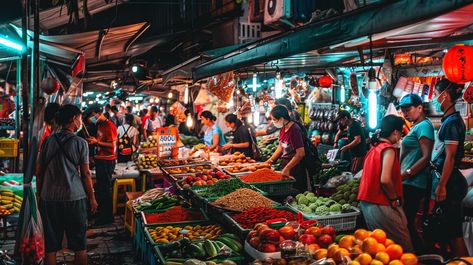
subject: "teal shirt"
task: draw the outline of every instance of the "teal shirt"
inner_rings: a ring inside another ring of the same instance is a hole
[[[405,171],[413,166],[422,156],[422,151],[420,145],[420,139],[424,137],[433,141],[435,140],[434,128],[432,124],[428,119],[424,119],[424,120],[412,127],[410,132],[406,135],[402,141],[401,148],[401,172],[405,172]],[[422,171],[412,177],[403,181],[403,184],[410,185],[420,188],[425,189],[427,185],[427,181],[429,177],[431,177],[428,167],[427,167]]]
[[[213,144],[213,135],[217,134],[221,137],[219,137],[219,142],[218,146],[222,146],[225,144],[226,144],[225,138],[221,129],[218,125],[214,124],[212,128],[209,130],[207,130],[205,135],[204,136],[204,143],[208,146],[212,146]]]

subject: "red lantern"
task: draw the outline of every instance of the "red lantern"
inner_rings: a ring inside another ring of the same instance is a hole
[[[459,84],[465,84],[465,83],[473,80],[473,47],[469,46],[461,45],[455,45],[448,50],[443,59],[442,67],[444,73],[449,81]]]
[[[318,83],[320,87],[328,88],[332,86],[333,82],[332,78],[330,76],[326,75],[319,77]]]
[[[57,80],[52,77],[47,77],[41,81],[41,88],[45,94],[46,93],[47,95],[51,95],[55,93],[59,90],[60,86],[60,84]]]
[[[465,91],[463,95],[464,100],[468,103],[471,104],[473,104],[473,87],[471,84]]]

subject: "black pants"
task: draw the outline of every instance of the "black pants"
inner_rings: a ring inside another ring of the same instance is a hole
[[[308,179],[307,169],[306,168],[302,161],[292,169],[290,171],[290,175],[296,179],[296,181],[293,187],[301,192],[309,191],[308,190],[310,189],[307,187],[312,187]],[[289,163],[289,161],[283,161],[283,167]]]
[[[98,221],[103,222],[113,222],[112,197],[111,191],[112,181],[112,176],[115,168],[116,162],[113,160],[101,160],[95,159],[96,171],[96,195],[98,206]]]
[[[417,254],[424,252],[425,250],[423,246],[423,242],[417,232],[415,225],[415,220],[418,211],[421,206],[420,204],[422,200],[426,194],[426,190],[421,188],[410,185],[403,185],[404,204],[403,206],[406,217],[408,224],[408,228],[413,245]]]

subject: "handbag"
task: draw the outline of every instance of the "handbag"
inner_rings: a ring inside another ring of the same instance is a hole
[[[428,241],[435,242],[441,241],[442,237],[442,233],[441,232],[447,217],[445,213],[445,208],[446,206],[445,201],[441,202],[436,202],[431,212],[429,212],[429,208],[432,189],[433,178],[440,178],[440,174],[437,169],[437,166],[431,162],[430,169],[432,177],[428,179],[426,191],[426,195],[424,199],[423,214],[422,226],[423,228],[423,235],[424,239]]]
[[[251,145],[253,157],[253,159],[258,160],[260,160],[262,158],[261,153],[257,145],[256,139],[255,139],[251,130],[251,128],[248,128],[248,130],[251,140]]]

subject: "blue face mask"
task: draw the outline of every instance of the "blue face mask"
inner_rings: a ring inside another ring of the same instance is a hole
[[[438,100],[443,93],[443,91],[441,94],[432,100],[432,103],[434,107],[436,112],[442,112],[441,106],[443,103],[445,99],[441,102],[438,101],[440,100]]]
[[[90,121],[94,124],[96,124],[98,121],[98,119],[94,116],[93,115],[90,119]]]

